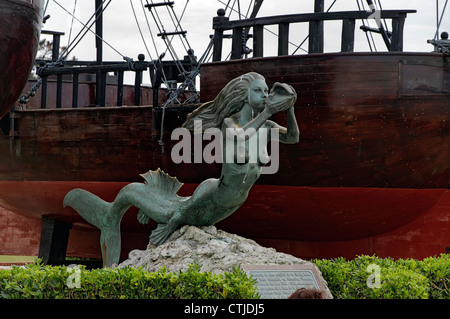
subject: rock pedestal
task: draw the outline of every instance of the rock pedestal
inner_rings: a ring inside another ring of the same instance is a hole
[[[172,235],[168,242],[159,246],[149,244],[146,250],[134,250],[129,253],[129,258],[117,266],[124,267],[128,266],[141,267],[152,272],[157,271],[164,266],[170,272],[187,271],[190,264],[196,262],[202,266],[201,270],[206,272],[217,273],[231,272],[234,267],[245,265],[307,265],[316,266],[309,262],[285,253],[278,252],[274,249],[262,247],[254,241],[240,236],[222,231],[213,226],[199,228],[194,226],[183,226]],[[326,288],[325,295],[332,297],[324,280],[321,275],[320,271],[316,268],[321,286]]]

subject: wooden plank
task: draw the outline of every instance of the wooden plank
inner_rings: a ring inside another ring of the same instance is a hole
[[[288,55],[289,35],[289,24],[287,23],[281,23],[280,25],[279,23],[278,42],[278,56]]]
[[[381,57],[382,62],[372,59],[372,61],[365,58],[342,56],[320,59],[310,59],[299,57],[273,60],[273,63],[259,61],[240,63],[225,63],[214,66],[214,72],[222,74],[221,79],[217,79],[213,73],[207,72],[208,66],[204,67],[202,73],[203,82],[211,84],[201,87],[202,101],[212,100],[229,80],[250,70],[258,72],[264,75],[269,86],[278,81],[289,83],[294,86],[299,95],[310,96],[320,91],[327,90],[332,93],[331,89],[335,91],[334,98],[339,98],[341,92],[347,96],[362,96],[366,95],[374,97],[377,93],[382,97],[389,96],[396,98],[398,75],[398,60],[387,60]],[[354,88],[361,88],[361,91],[353,93]],[[214,77],[208,81],[209,76]]]

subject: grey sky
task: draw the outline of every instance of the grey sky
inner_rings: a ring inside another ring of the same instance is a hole
[[[139,53],[144,53],[147,59],[154,58],[166,48],[164,42],[155,34],[159,32],[152,17],[147,10],[147,16],[156,46],[155,50],[141,4],[145,0],[113,0],[104,13],[104,40],[123,55],[131,57],[135,60]],[[417,51],[428,52],[434,49],[426,40],[433,38],[436,30],[436,1],[414,0],[381,1],[384,9],[416,9],[417,13],[408,15],[405,26],[404,45],[404,51]],[[217,9],[226,7],[217,0],[175,0],[174,10],[179,18],[187,2],[186,10],[181,21],[182,28],[187,31],[187,40],[197,56],[201,56],[209,43],[209,35],[213,33],[212,26],[212,19],[216,14]],[[47,10],[51,17],[45,25],[44,29],[66,32],[60,44],[65,46],[69,39],[70,28],[73,18],[56,3],[58,3],[71,13],[74,9],[74,3],[77,2],[75,15],[79,20],[86,22],[94,12],[95,2],[91,0],[50,0]],[[258,15],[262,16],[312,12],[314,0],[265,0]],[[335,52],[340,50],[341,22],[325,22],[325,52]],[[94,35],[88,34],[71,54],[81,60],[95,60]],[[290,41],[295,44],[300,44],[307,35],[307,24],[291,25]],[[357,21],[355,51],[370,51],[365,35],[359,28],[362,22]],[[337,0],[331,11],[358,10],[356,0]],[[276,55],[276,37],[266,30],[265,35],[265,55]],[[174,31],[175,27],[167,14],[167,10],[161,8],[158,11],[166,31]],[[104,60],[121,60],[121,56],[104,44]],[[133,3],[136,14],[150,52],[150,56],[139,33],[130,3]],[[440,31],[450,31],[450,14],[443,17]],[[176,38],[173,43],[180,58],[186,53],[180,41]],[[73,21],[72,38],[83,28],[79,22]],[[377,50],[386,51],[379,35],[373,34],[377,41]],[[246,13],[251,0],[241,0],[241,12]],[[324,0],[326,9],[332,4],[333,0]],[[295,51],[295,45],[291,45],[290,52]],[[446,1],[439,1],[441,9]],[[307,40],[303,47],[307,50]],[[231,18],[237,18],[236,12]],[[166,60],[171,58],[166,54]],[[274,27],[273,32],[278,32]],[[302,54],[300,49],[297,53]]]

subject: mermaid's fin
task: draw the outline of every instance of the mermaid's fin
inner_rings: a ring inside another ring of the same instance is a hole
[[[149,223],[150,219],[150,217],[144,213],[144,212],[140,210],[137,216],[137,220],[140,221],[138,222],[144,225]]]
[[[145,174],[141,174],[145,181],[145,184],[149,187],[155,192],[162,193],[170,198],[177,197],[178,190],[182,187],[183,183],[179,182],[176,177],[172,177],[162,171],[158,168],[155,172],[151,170]]]
[[[153,230],[149,238],[150,243],[154,245],[158,246],[164,243],[168,240],[170,236],[170,235],[174,232],[169,230],[168,224],[158,224],[156,229]]]
[[[119,262],[121,244],[120,223],[123,215],[127,209],[121,210],[119,211],[111,209],[112,204],[105,201],[93,194],[82,189],[73,189],[67,193],[64,199],[63,204],[64,207],[70,206],[88,222],[100,229],[101,232],[100,241],[104,267],[109,267]]]
[[[159,204],[162,209],[167,210],[167,207],[172,207],[169,209],[175,209],[174,205],[180,198],[177,194],[183,183],[179,182],[176,178],[168,175],[158,168],[156,171],[150,171],[147,173],[141,175],[145,180],[145,186],[151,189],[147,190],[152,193],[154,197],[159,199],[155,203],[147,208],[154,209]],[[173,232],[179,225],[174,221],[171,218],[168,223],[159,221],[157,228],[153,230],[149,238],[151,244],[158,245],[165,243]],[[139,222],[144,223],[148,223],[148,211],[146,214],[146,209],[141,209],[138,215]]]

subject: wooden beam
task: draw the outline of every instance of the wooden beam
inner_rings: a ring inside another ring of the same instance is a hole
[[[242,39],[243,31],[243,27],[236,27],[238,28],[233,28],[232,45],[232,47],[231,60],[240,59],[242,58],[242,54],[243,38]]]
[[[117,95],[117,106],[123,106],[123,89],[124,75],[124,71],[118,71],[118,76]]]
[[[345,19],[344,18],[342,27],[341,48],[341,52],[353,52],[354,50],[355,25],[355,20],[353,19]]]
[[[323,20],[314,20],[309,22],[309,39],[308,37],[309,43],[309,53],[323,53],[324,45],[324,35]],[[315,0],[315,4],[314,9],[315,14],[320,14],[324,12],[324,0]]]
[[[215,30],[213,42],[213,62],[216,61],[221,61],[222,53],[222,49],[224,33],[224,29],[219,28],[215,29]],[[219,25],[229,21],[229,17],[225,17],[225,10],[221,9],[220,8],[217,12],[218,16],[214,17],[213,20],[213,24]]]
[[[238,27],[253,27],[257,25],[273,25],[283,23],[294,23],[314,21],[319,21],[351,19],[359,20],[360,19],[367,19],[371,14],[371,12],[365,11],[339,11],[335,12],[311,13],[302,14],[282,15],[241,20],[229,21],[223,21],[213,20],[213,28],[216,29],[229,30]],[[389,19],[396,18],[409,13],[416,13],[416,10],[385,10],[381,12],[381,19]]]
[[[56,98],[56,108],[61,108],[62,106],[62,74],[58,74],[57,77],[57,81]]]
[[[289,24],[287,23],[281,23],[283,24],[279,24],[278,43],[278,56],[287,55],[288,55],[289,35]]]
[[[41,94],[41,108],[44,109],[46,108],[47,98],[47,93],[48,79],[48,75],[39,75],[42,77]]]
[[[50,67],[38,69],[38,76],[44,76],[63,74],[88,73],[93,74],[99,72],[106,72],[127,71],[131,71],[128,63],[119,63],[121,64],[101,65],[95,66],[75,67],[77,68],[71,67]]]
[[[72,108],[77,108],[78,106],[78,98],[79,80],[79,74],[73,74],[72,95]]]
[[[264,43],[263,38],[263,33],[264,27],[262,26],[255,26],[253,29],[253,57],[263,57],[263,47]]]
[[[63,265],[65,261],[68,241],[69,235],[70,230],[72,226],[50,218],[42,217],[42,224],[40,244],[39,253],[38,257],[47,265]]]
[[[390,51],[403,51],[403,33],[404,25],[406,17],[406,14],[402,15],[401,15],[397,18],[392,19],[392,34]]]

